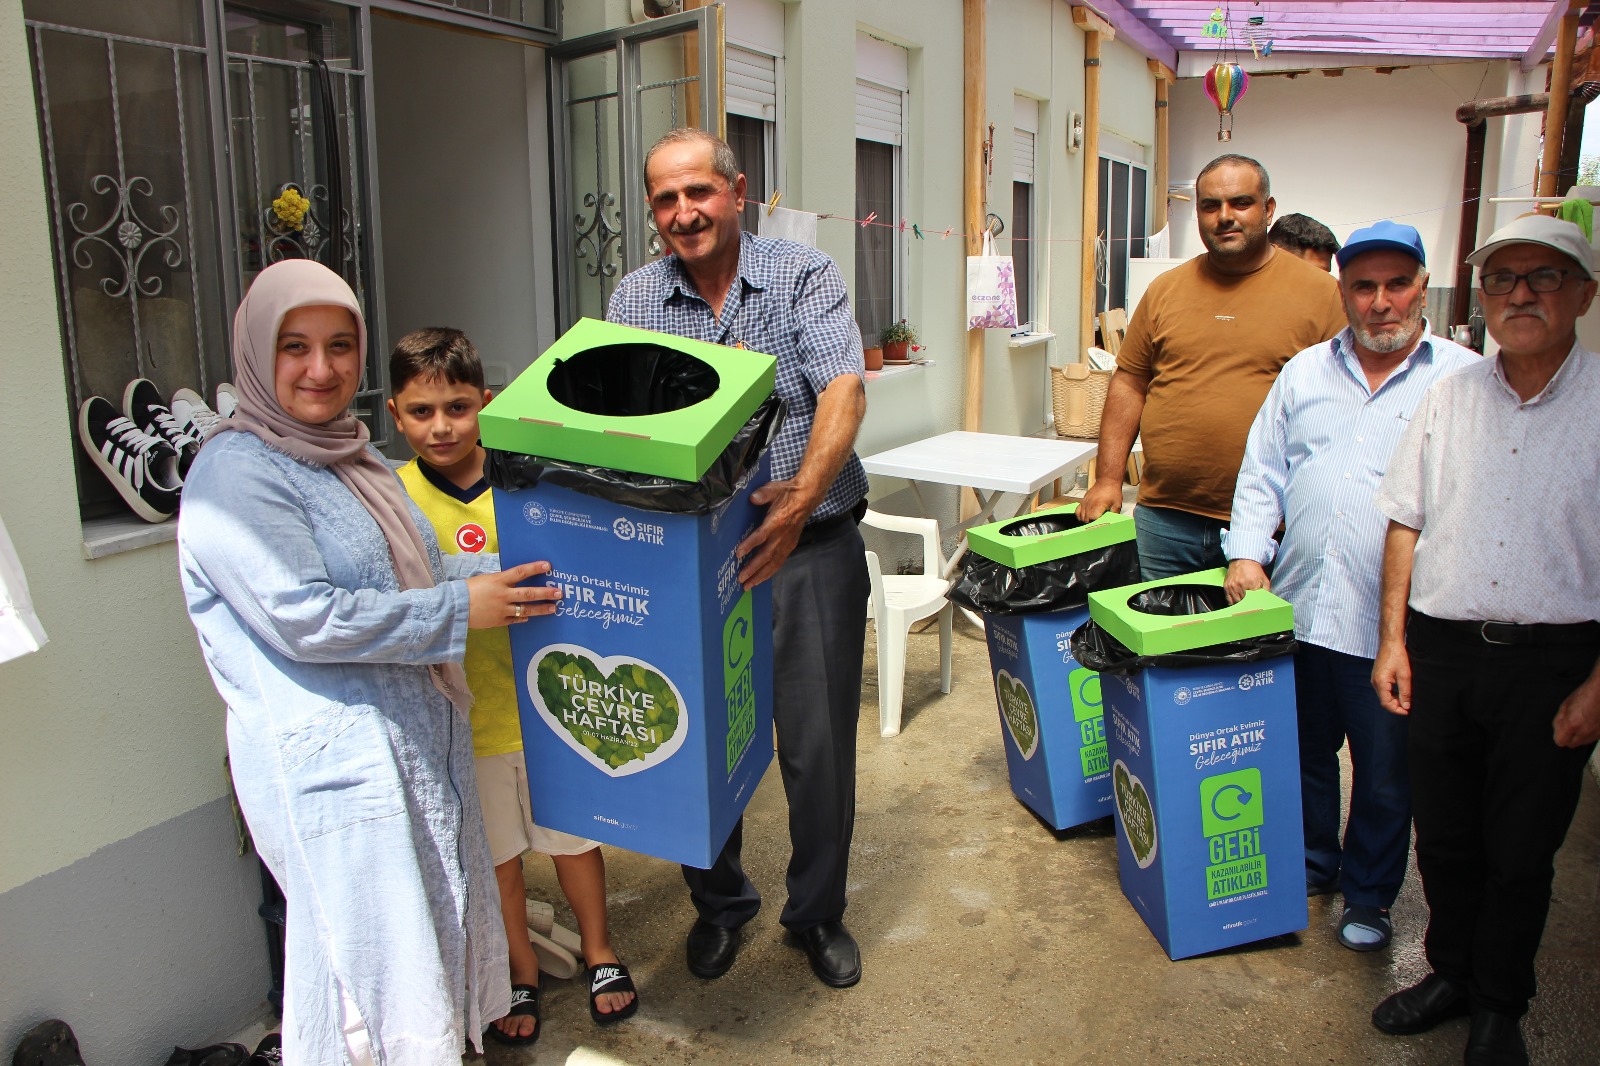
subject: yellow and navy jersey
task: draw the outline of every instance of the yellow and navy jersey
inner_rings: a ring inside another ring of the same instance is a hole
[[[463,666],[474,697],[471,718],[475,756],[484,757],[523,750],[508,629],[469,630]],[[498,551],[492,491],[484,479],[468,489],[463,489],[416,457],[397,471],[409,495],[433,526],[442,552],[472,554]]]

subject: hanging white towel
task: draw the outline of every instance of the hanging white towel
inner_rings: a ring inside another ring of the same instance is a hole
[[[759,236],[784,239],[816,248],[818,214],[780,207],[769,210],[765,205],[758,205]]]
[[[38,650],[48,640],[34,610],[24,572],[5,527],[3,518],[0,518],[0,663]]]

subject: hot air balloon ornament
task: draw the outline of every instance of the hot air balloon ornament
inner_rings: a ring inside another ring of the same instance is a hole
[[[1219,125],[1218,140],[1222,142],[1230,141],[1232,137],[1233,116],[1232,111],[1237,102],[1247,91],[1249,76],[1238,63],[1218,62],[1206,73],[1203,80],[1205,92],[1219,111]]]

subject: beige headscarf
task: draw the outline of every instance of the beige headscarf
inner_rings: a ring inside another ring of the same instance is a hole
[[[367,341],[366,324],[352,290],[342,278],[318,262],[296,259],[273,263],[257,276],[234,316],[233,373],[240,400],[236,412],[217,427],[252,433],[272,447],[308,464],[330,468],[376,521],[389,546],[396,576],[402,589],[432,588],[435,584],[428,553],[410,515],[407,496],[398,478],[368,445],[368,426],[348,411],[323,424],[309,424],[293,418],[280,406],[275,387],[276,341],[283,318],[289,311],[306,306],[334,306],[349,309],[356,323],[359,349],[364,360]],[[463,668],[458,662],[430,666],[433,683],[456,707],[465,712],[473,702]]]

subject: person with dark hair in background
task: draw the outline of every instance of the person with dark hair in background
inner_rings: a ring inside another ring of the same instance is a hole
[[[1268,239],[1270,243],[1331,273],[1335,256],[1340,250],[1340,244],[1330,229],[1315,219],[1303,214],[1293,213],[1278,217],[1268,232]]]

